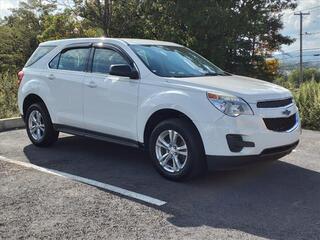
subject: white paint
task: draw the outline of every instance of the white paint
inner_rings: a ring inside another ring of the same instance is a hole
[[[161,200],[144,195],[115,186],[90,179],[74,175],[59,171],[46,168],[35,165],[30,163],[18,161],[6,158],[7,157],[0,156],[0,160],[3,161],[19,165],[24,167],[33,169],[49,174],[66,178],[75,181],[87,184],[104,189],[108,191],[116,193],[135,199],[152,204],[157,206],[161,206],[165,204],[166,204],[166,202]]]
[[[206,155],[225,156],[259,155],[264,149],[287,145],[297,141],[300,136],[300,129],[296,128],[289,133],[271,131],[266,128],[262,118],[276,118],[283,117],[283,110],[288,110],[294,115],[298,110],[295,104],[285,106],[277,108],[257,108],[257,101],[284,99],[292,96],[289,90],[273,84],[259,80],[246,77],[233,75],[229,76],[175,77],[161,77],[150,71],[142,61],[127,44],[142,44],[147,43],[156,45],[161,43],[156,41],[146,40],[127,39],[125,43],[123,39],[80,38],[45,42],[40,46],[56,45],[57,47],[30,66],[23,69],[24,76],[18,91],[18,105],[21,113],[23,113],[23,103],[26,97],[30,94],[38,95],[45,103],[53,123],[67,125],[127,139],[137,142],[144,143],[146,125],[152,115],[160,110],[170,109],[183,113],[191,120],[200,134]],[[111,44],[123,49],[133,60],[140,75],[140,79],[133,79],[105,74],[64,70],[50,69],[47,64],[60,52],[70,44],[78,43]],[[249,103],[254,115],[243,115],[236,117],[230,117],[218,110],[208,101],[207,92],[224,96],[234,96],[242,99]],[[246,148],[238,153],[231,152],[224,137],[229,133],[234,133],[246,136],[246,141],[254,142],[256,147]],[[176,45],[173,43],[165,43],[161,45]]]

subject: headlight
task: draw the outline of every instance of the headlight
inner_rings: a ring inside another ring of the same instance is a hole
[[[233,96],[221,95],[209,92],[207,92],[207,97],[214,107],[215,107],[220,111],[229,116],[236,117],[240,115],[253,115],[253,112],[249,105],[243,100],[240,98]]]

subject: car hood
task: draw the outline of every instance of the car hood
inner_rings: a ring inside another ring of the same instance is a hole
[[[206,76],[202,77],[180,78],[169,78],[168,82],[175,84],[204,89],[207,91],[217,91],[222,92],[236,96],[242,98],[250,103],[255,103],[262,100],[271,100],[287,98],[292,96],[289,90],[275,84],[260,80],[252,78],[234,75],[230,75],[226,76]]]

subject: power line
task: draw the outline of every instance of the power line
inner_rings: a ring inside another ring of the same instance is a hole
[[[305,35],[313,35],[320,34],[320,32],[305,32],[304,36]]]
[[[302,11],[308,11],[310,12],[320,10],[320,5],[319,5],[317,6],[316,6],[309,8],[299,10],[295,9],[294,9],[287,13],[288,15],[292,15],[292,14],[296,15],[294,13]]]
[[[302,34],[306,36],[307,36],[311,35],[320,34],[320,32],[306,32]],[[298,34],[290,34],[293,35],[300,35]]]
[[[285,58],[277,58],[280,60],[284,60],[288,59],[297,58],[301,56],[289,56]],[[314,54],[310,55],[303,55],[303,57],[311,57],[316,55]]]
[[[300,51],[300,49],[294,49],[296,50],[286,51],[288,52],[282,51],[283,54],[288,54],[294,52]],[[301,50],[306,51],[319,50],[320,48],[305,48]]]
[[[287,58],[291,58],[298,57],[300,56],[287,56]],[[305,54],[302,56],[313,56],[315,54],[309,54],[305,55]]]
[[[320,9],[320,6],[317,6],[315,7],[303,10],[304,11],[313,11],[318,10],[319,7]]]
[[[305,51],[309,51],[316,50],[320,49],[320,48],[305,48],[301,50]],[[301,51],[299,50],[293,50],[296,51]]]
[[[295,63],[293,63],[285,65],[281,65],[281,67],[285,67],[294,66],[299,64],[299,62]],[[320,62],[320,60],[316,60],[312,61],[307,61],[303,62],[303,64],[308,63],[315,63]]]
[[[320,60],[312,60],[303,62],[304,63],[316,62],[320,62]]]
[[[313,11],[317,9],[318,8],[320,8],[320,5],[316,5],[318,6],[314,6],[309,8],[297,10],[298,9],[292,10],[293,12],[302,11]]]

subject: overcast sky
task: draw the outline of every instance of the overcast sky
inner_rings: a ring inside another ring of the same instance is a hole
[[[17,6],[19,1],[20,0],[0,0],[0,18],[2,18],[2,17],[7,15],[10,14],[9,8],[13,8]]]
[[[320,0],[298,0],[298,5],[295,11],[303,10],[305,12],[310,12],[310,15],[304,17],[303,26],[303,31],[311,34],[304,35],[303,48],[320,48]],[[294,51],[299,49],[299,40],[298,42],[299,34],[299,16],[295,16],[293,11],[284,11],[283,21],[284,23],[284,28],[282,33],[290,36],[298,40],[290,46],[283,46],[282,49],[283,51],[288,52]],[[6,15],[10,14],[9,8],[13,8],[17,6],[20,0],[0,0],[0,18]]]
[[[300,17],[293,13],[302,10],[302,12],[308,12],[311,14],[303,17],[303,33],[307,32],[307,34],[303,36],[303,48],[320,48],[320,0],[299,0],[297,8],[293,11],[284,11],[283,21],[284,25],[284,28],[282,32],[284,35],[288,35],[292,37],[298,39],[292,45],[288,46],[283,46],[282,49],[286,52],[293,51],[299,49],[299,35],[300,21]]]

